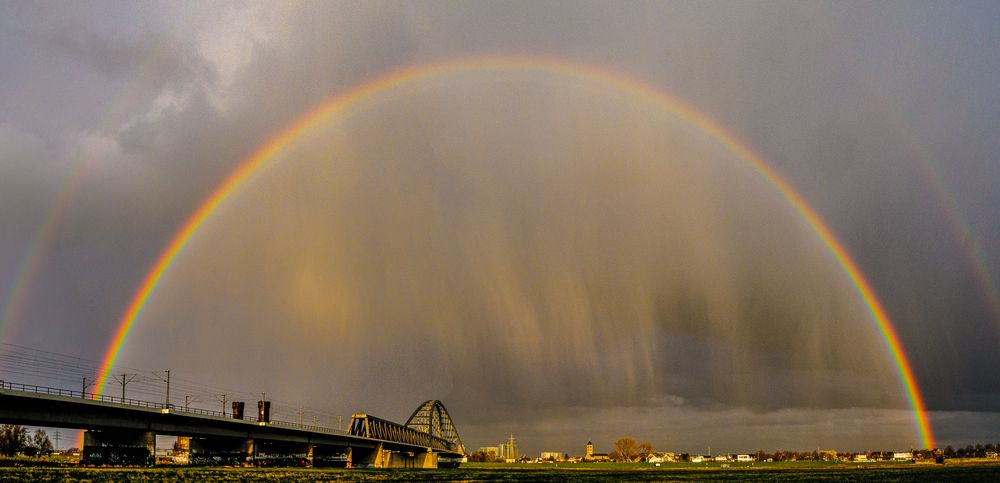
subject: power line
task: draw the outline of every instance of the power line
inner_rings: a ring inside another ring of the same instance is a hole
[[[152,373],[162,381],[166,383],[165,407],[168,408],[170,407],[170,378],[171,370],[165,370],[165,375],[166,373],[165,379],[158,375],[160,374],[156,372]]]
[[[114,376],[115,381],[122,385],[122,401],[124,402],[126,398],[126,387],[128,383],[133,381],[137,376],[137,374],[122,373],[120,379],[119,376]]]
[[[102,366],[100,362],[90,359],[8,343],[0,343],[0,379],[8,379],[13,376],[27,382],[42,385],[54,385],[78,389],[85,393],[95,384]],[[187,394],[186,406],[216,401],[222,404],[222,413],[228,412],[225,403],[239,399],[253,401],[262,396],[260,392],[227,388],[177,376],[169,371],[155,371],[123,366],[115,366],[123,372],[106,381],[107,386],[121,385],[123,399],[128,395],[150,401],[162,400],[169,404],[169,395],[172,390]],[[341,416],[330,411],[306,407],[299,402],[272,398],[271,412],[275,419],[305,423],[308,419],[314,422],[328,421],[331,426]]]

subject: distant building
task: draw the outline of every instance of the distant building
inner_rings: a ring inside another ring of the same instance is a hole
[[[692,455],[690,456],[689,457],[689,461],[693,463],[700,463],[704,461],[704,460],[703,456],[697,455]]]
[[[585,453],[583,460],[585,462],[592,462],[609,461],[611,460],[610,456],[606,453],[594,453],[593,449],[593,445],[591,441],[588,441],[586,446]]]
[[[672,462],[676,461],[676,454],[672,452],[656,453],[655,452],[648,455],[646,459],[646,463],[657,463]]]
[[[754,461],[754,459],[751,455],[745,454],[737,454],[735,460],[738,462],[749,462]]]
[[[500,452],[500,448],[496,446],[490,446],[486,447],[479,447],[477,451],[484,454],[488,460],[495,460],[499,459]]]
[[[541,452],[540,459],[544,461],[549,461],[547,460],[556,461],[564,461],[566,458],[566,454],[559,452]]]
[[[913,455],[912,452],[894,452],[893,455],[893,460],[896,461],[909,460],[913,459]]]
[[[868,458],[866,454],[856,454],[853,459],[854,462],[869,462]]]

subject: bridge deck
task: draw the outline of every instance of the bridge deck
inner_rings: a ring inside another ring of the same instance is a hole
[[[260,423],[255,421],[227,418],[222,413],[212,414],[208,411],[184,411],[177,408],[165,409],[162,404],[117,398],[89,398],[83,393],[33,386],[20,386],[0,381],[0,422],[38,426],[101,430],[129,430],[150,431],[158,434],[196,437],[226,437],[251,439],[259,441],[277,441],[357,448],[374,448],[381,443],[384,449],[412,452],[426,452],[430,448],[401,442],[353,435],[337,430],[284,422]],[[461,457],[460,452],[435,450],[440,455]]]

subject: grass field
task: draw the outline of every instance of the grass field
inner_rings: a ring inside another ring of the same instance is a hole
[[[847,464],[835,466],[804,462],[722,468],[717,466],[703,467],[671,465],[647,467],[583,464],[560,466],[546,464],[520,465],[492,465],[472,464],[456,470],[354,469],[266,469],[244,468],[136,468],[14,467],[0,468],[0,481],[135,482],[166,481],[230,481],[253,482],[278,481],[564,481],[852,481],[1000,481],[1000,463],[957,463],[941,465],[913,464]]]
[[[900,462],[874,462],[856,463],[850,462],[790,461],[788,462],[711,462],[694,463],[686,462],[662,463],[658,468],[655,464],[647,463],[618,463],[606,462],[592,463],[464,463],[461,468],[490,469],[555,469],[604,469],[657,470],[680,469],[730,469],[745,468],[749,469],[788,468],[808,469],[813,468],[852,468],[891,467],[914,466],[914,463],[908,461]]]

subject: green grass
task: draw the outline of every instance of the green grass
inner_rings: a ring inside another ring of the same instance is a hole
[[[36,467],[0,468],[0,481],[133,482],[167,481],[250,482],[287,481],[297,482],[330,481],[591,481],[900,481],[1000,481],[1000,464],[966,464],[960,463],[941,465],[911,464],[846,464],[841,467],[820,466],[810,461],[781,464],[757,464],[753,466],[723,468],[673,465],[626,467],[622,464],[580,464],[556,467],[552,464],[512,464],[499,467],[473,463],[456,470],[346,469],[169,468],[124,468]]]
[[[53,455],[54,456],[36,457],[18,456],[12,457],[0,456],[0,467],[17,466],[75,466],[79,464],[80,458],[71,456]]]
[[[691,469],[756,468],[771,469],[786,468],[834,468],[888,466],[910,466],[914,464],[908,461],[900,462],[868,462],[862,463],[844,462],[798,461],[786,462],[707,462],[697,463],[685,462],[661,463],[659,467],[650,463],[607,463],[603,462],[581,463],[465,463],[461,467],[473,469],[552,469],[556,468],[565,469],[624,469],[647,470]]]

